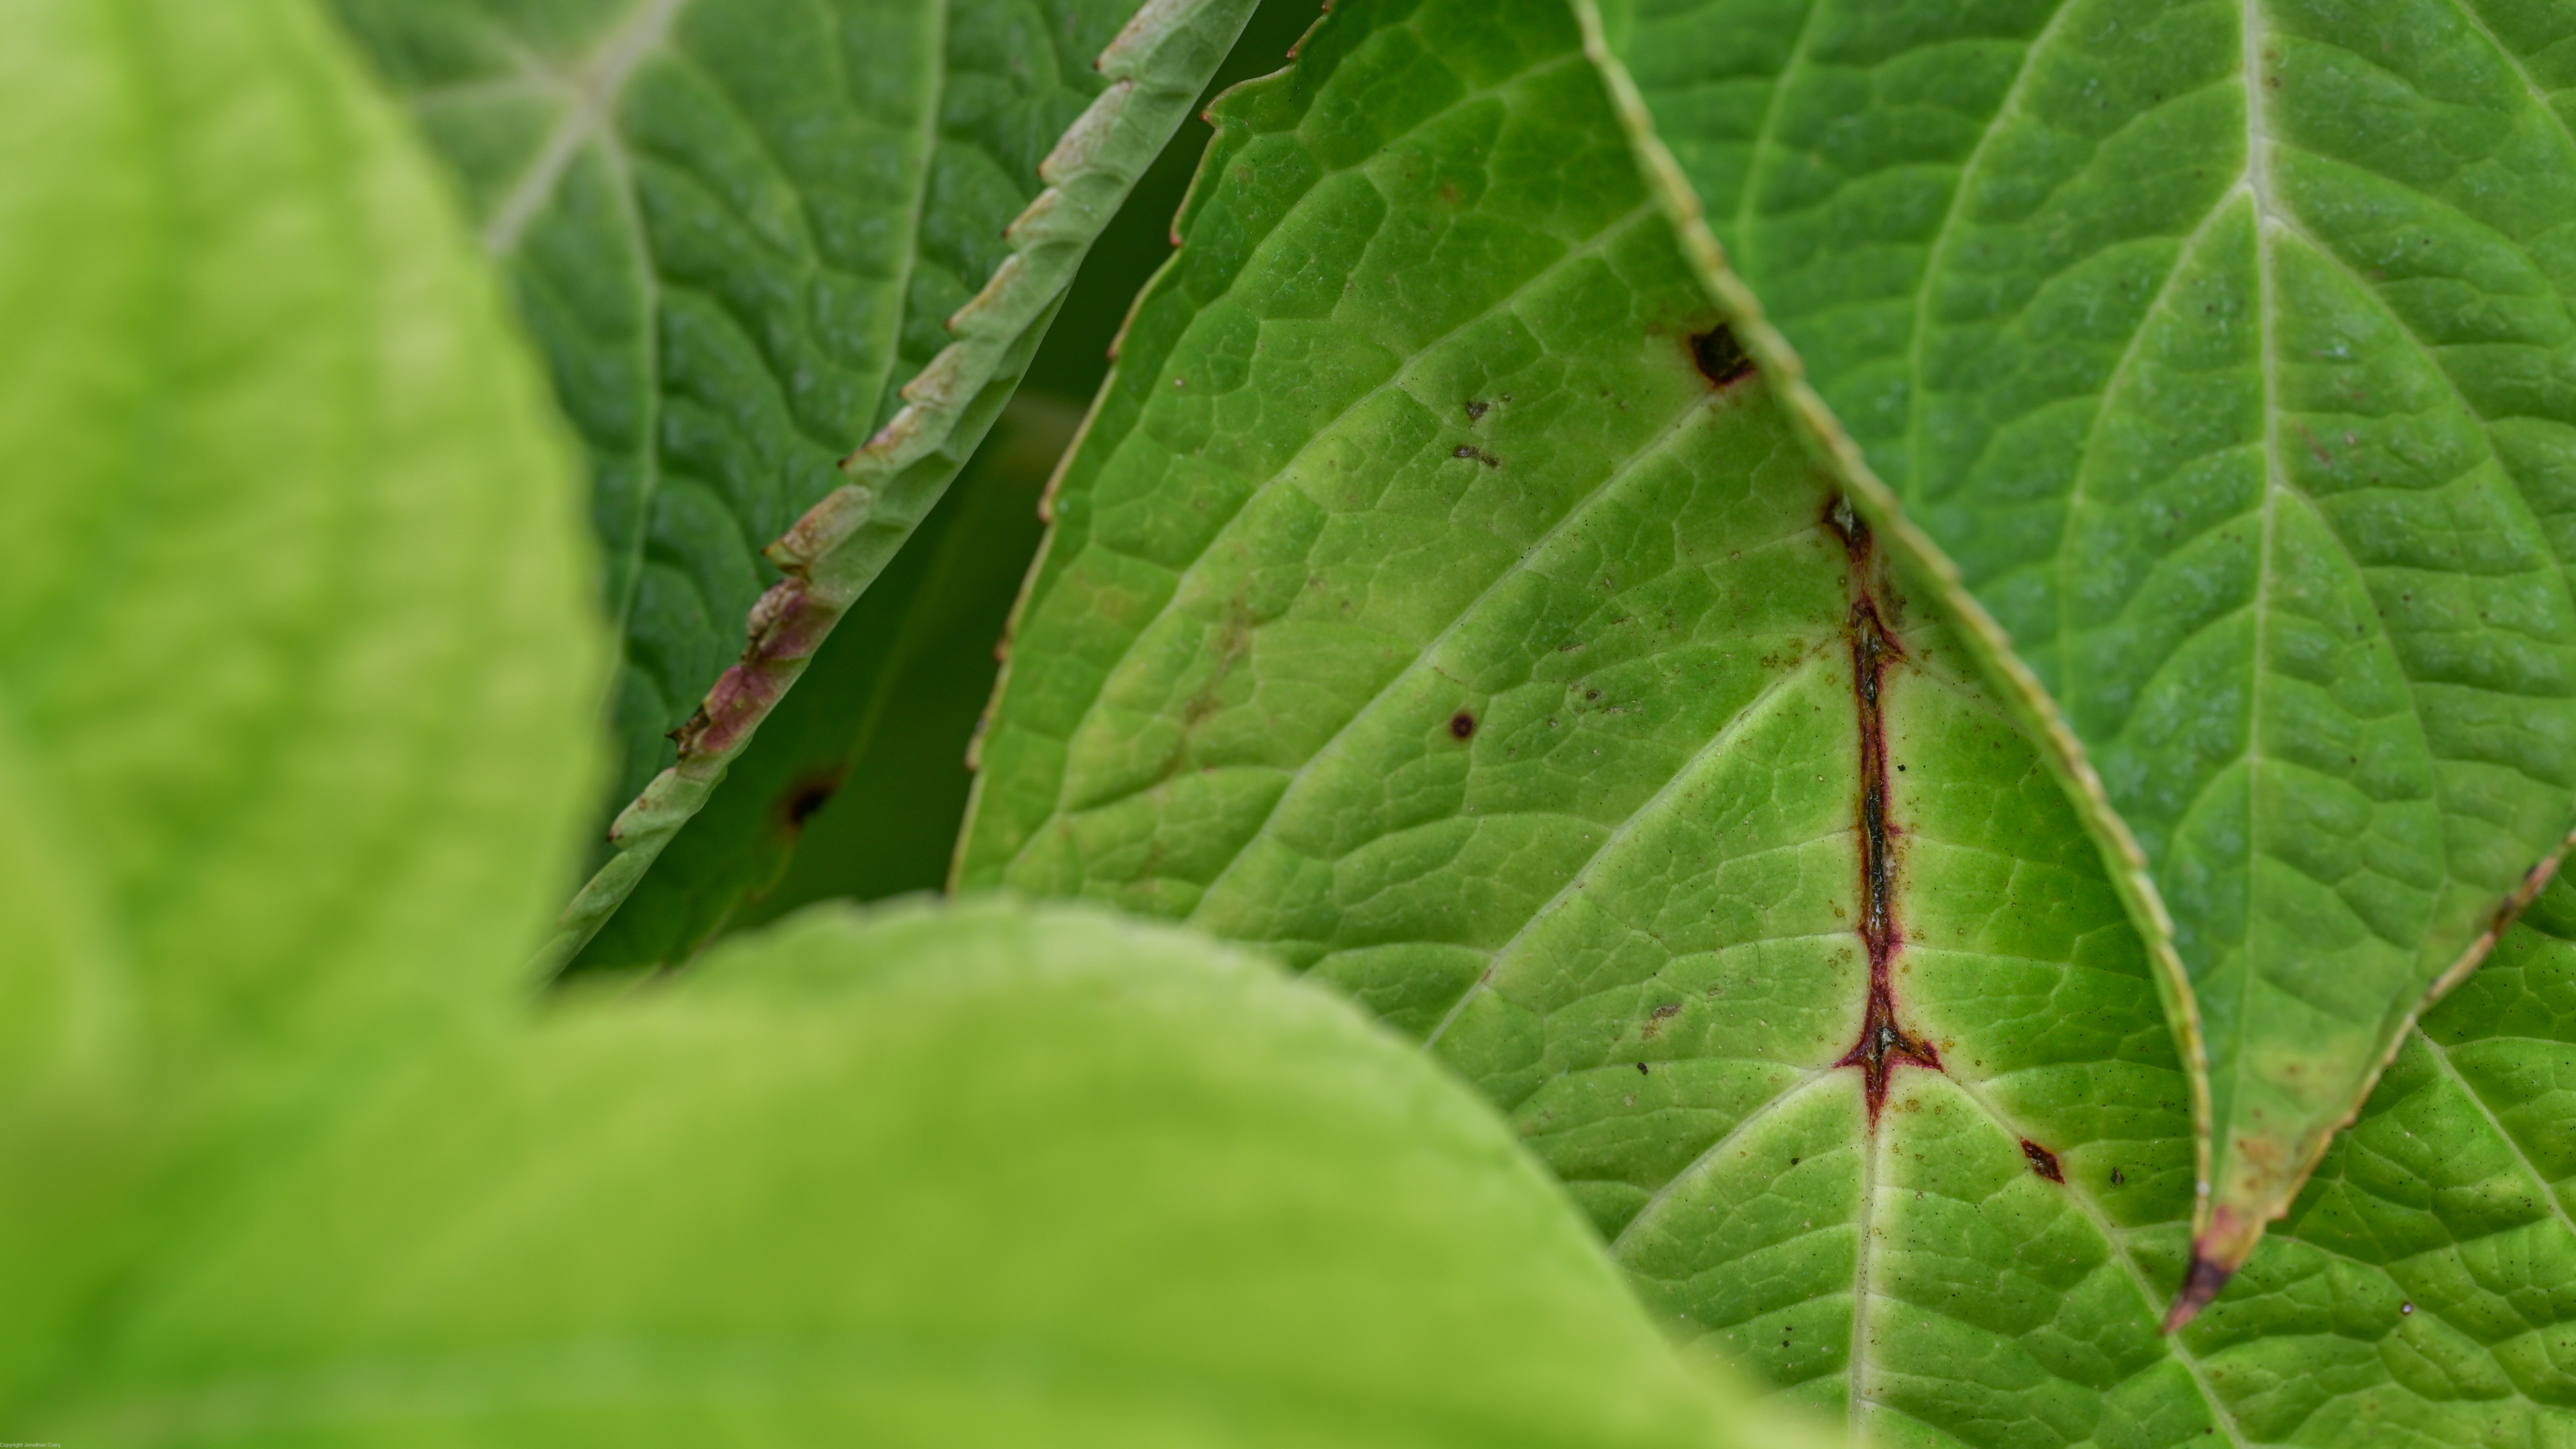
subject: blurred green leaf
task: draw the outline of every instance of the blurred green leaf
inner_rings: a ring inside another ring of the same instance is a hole
[[[107,1191],[166,1128],[247,1090],[238,1068],[379,1050],[389,1030],[421,1033],[456,1006],[500,1004],[567,883],[566,855],[596,787],[593,721],[603,658],[571,453],[497,295],[413,139],[306,5],[7,0],[0,74],[0,438],[0,921],[0,1284],[0,1395],[32,1358],[63,1348],[56,1310],[119,1241]]]
[[[138,1277],[95,1365],[39,1424],[62,1442],[150,1445],[532,1445],[840,1442],[876,1445],[1751,1445],[1731,1397],[1688,1370],[1638,1308],[1564,1199],[1469,1091],[1342,1003],[1191,935],[1085,911],[986,904],[813,914],[723,947],[675,987],[566,1002],[535,1026],[432,1054],[355,1092],[311,1132],[278,1139]]]

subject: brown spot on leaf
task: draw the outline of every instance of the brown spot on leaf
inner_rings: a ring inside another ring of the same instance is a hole
[[[1722,326],[1690,337],[1690,347],[1694,361],[1700,371],[1713,387],[1727,387],[1756,372],[1756,364],[1745,351],[1729,327]]]
[[[1498,468],[1502,465],[1499,459],[1471,445],[1461,444],[1453,450],[1452,457],[1462,459],[1471,459],[1491,468]]]
[[[1462,710],[1453,715],[1449,722],[1449,732],[1458,740],[1467,740],[1473,735],[1477,723],[1470,712]]]
[[[842,783],[840,770],[810,771],[796,778],[775,802],[775,814],[786,833],[792,836],[800,831],[809,819],[831,800]]]
[[[2059,1160],[2054,1153],[2026,1137],[2020,1141],[2021,1149],[2033,1172],[2046,1180],[2062,1184],[2065,1180]]]

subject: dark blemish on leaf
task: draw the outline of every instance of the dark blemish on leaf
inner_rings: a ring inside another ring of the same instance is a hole
[[[1725,388],[1756,372],[1756,364],[1745,351],[1729,327],[1722,326],[1690,337],[1690,346],[1693,358],[1699,370],[1713,387]]]
[[[1650,1074],[1648,1066],[1645,1062],[1640,1061],[1635,1064],[1637,1069],[1641,1076]]]
[[[1665,1003],[1654,1008],[1650,1014],[1654,1019],[1661,1020],[1669,1019],[1679,1014],[1682,1009],[1680,1003]]]
[[[2120,1168],[2114,1167],[2110,1174],[2110,1181],[2115,1186],[2122,1185],[2125,1181],[2124,1175]]]
[[[1453,715],[1449,722],[1449,731],[1453,737],[1462,741],[1471,737],[1476,727],[1476,722],[1471,713],[1462,710]]]
[[[1477,421],[1493,407],[1492,403],[1470,399],[1464,405],[1465,414],[1471,423]]]
[[[1882,622],[1869,530],[1844,500],[1837,496],[1828,502],[1822,522],[1841,539],[1849,562],[1852,603],[1846,626],[1851,652],[1859,741],[1860,790],[1857,805],[1862,897],[1860,933],[1868,955],[1869,977],[1863,1022],[1856,1042],[1834,1065],[1859,1067],[1868,1120],[1873,1130],[1886,1100],[1892,1069],[1901,1062],[1941,1072],[1938,1049],[1906,1028],[1895,998],[1893,961],[1904,940],[1895,911],[1895,830],[1888,821],[1889,791],[1882,695],[1888,662],[1905,656]]]
[[[2059,1160],[2055,1154],[2027,1138],[2021,1140],[2021,1149],[2033,1172],[2046,1180],[2062,1184],[2065,1180]]]
[[[2401,1301],[2400,1309],[2401,1315],[2410,1315],[2416,1310],[2411,1301]]]
[[[808,773],[797,777],[776,801],[776,815],[787,832],[792,835],[800,831],[807,821],[833,798],[841,783],[840,771],[835,769]]]
[[[1460,459],[1472,459],[1490,468],[1498,468],[1502,465],[1499,459],[1471,445],[1462,444],[1453,450],[1452,457]]]
[[[1597,700],[1600,696],[1599,690],[1587,690],[1585,696],[1586,700]]]
[[[2187,1273],[2163,1324],[2163,1332],[2170,1334],[2186,1324],[2217,1296],[2232,1276],[2234,1270],[2206,1257],[2195,1247]]]

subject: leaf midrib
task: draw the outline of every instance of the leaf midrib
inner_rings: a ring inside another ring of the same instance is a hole
[[[633,11],[582,59],[563,71],[542,71],[533,78],[564,99],[565,111],[519,179],[508,188],[481,236],[486,253],[497,258],[514,253],[527,225],[552,198],[564,173],[585,142],[596,139],[619,156],[621,195],[631,190],[625,183],[622,145],[617,136],[615,112],[626,86],[646,58],[667,44],[672,21],[691,0],[640,0]]]

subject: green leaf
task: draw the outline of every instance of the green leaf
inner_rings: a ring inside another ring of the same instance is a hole
[[[2576,1249],[2542,1199],[2484,1166],[2514,1150],[2488,1123],[2460,1122],[2413,1181],[2361,1157],[2422,1109],[2410,1078],[2394,1075],[2285,1229],[2201,1325],[2163,1337],[2159,1310],[2187,1274],[2195,1175],[2190,1086],[2159,1002],[2160,979],[2082,820],[1940,606],[1838,499],[1759,376],[1750,376],[1621,147],[1619,120],[1576,55],[1574,22],[1553,7],[1391,0],[1337,6],[1287,75],[1228,97],[1173,268],[1147,294],[1057,496],[1057,523],[1016,634],[961,862],[962,881],[1110,900],[1269,947],[1417,1037],[1487,1095],[1566,1182],[1651,1304],[1791,1398],[1841,1413],[1875,1443],[1995,1446],[2365,1442],[2361,1428],[2433,1442],[2547,1442],[2569,1401],[2556,1345],[2576,1324],[2557,1258]],[[2388,1325],[2341,1315],[2357,1299],[2417,1306]]]
[[[2115,861],[2153,869],[2140,920],[2170,940],[2200,1009],[2214,1121],[2202,1288],[2238,1262],[2306,1174],[2428,997],[2473,965],[2576,818],[2576,603],[2569,586],[2575,277],[2558,239],[2576,213],[2564,17],[2548,6],[2420,0],[2364,4],[1996,0],[1939,8],[1843,0],[1623,0],[1598,7],[1597,51],[1700,267],[1871,516],[1909,520],[1891,535],[1944,591],[2079,795]]]
[[[942,885],[968,794],[967,744],[989,699],[1009,609],[1040,537],[1039,497],[1080,416],[1064,403],[1023,393],[1008,406],[972,462],[847,617],[727,776],[727,784],[682,830],[620,909],[569,965],[570,971],[680,964],[719,932],[761,923],[816,899],[845,895],[863,901]]]
[[[334,0],[340,13],[453,165],[591,454],[594,520],[609,555],[607,596],[626,642],[614,707],[622,753],[611,855],[569,910],[548,958],[562,961],[595,931],[694,812],[839,618],[934,505],[1026,367],[1089,243],[1187,110],[1249,15],[1253,0],[1160,0],[1133,15],[1130,0],[837,0],[821,5],[779,0]]]
[[[593,782],[588,719],[599,669],[569,457],[532,368],[400,119],[370,95],[337,45],[295,4],[146,4],[112,15],[69,0],[14,0],[30,33],[0,111],[20,160],[0,191],[0,451],[20,477],[0,493],[0,676],[13,821],[88,920],[77,932],[112,963],[147,1031],[185,1051],[340,1031],[471,983],[497,998],[562,883],[559,858]]]
[[[11,1286],[0,1338],[0,1394],[64,1340],[59,1316],[121,1246],[129,1176],[166,1134],[316,1050],[362,1055],[451,1011],[501,1003],[567,882],[564,859],[595,786],[592,721],[602,660],[571,450],[430,165],[325,28],[301,5],[8,0],[0,71],[0,368],[0,846],[0,1279]]]
[[[1553,1186],[1473,1095],[1342,1003],[1190,935],[1088,912],[984,904],[811,913],[769,935],[731,941],[675,989],[585,999],[379,1078],[307,1132],[284,1134],[136,1277],[95,1359],[37,1424],[62,1442],[179,1445],[862,1443],[882,1444],[1772,1445],[1673,1354]]]

